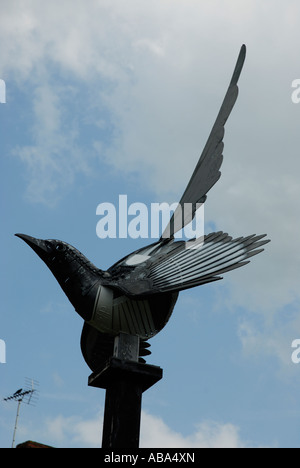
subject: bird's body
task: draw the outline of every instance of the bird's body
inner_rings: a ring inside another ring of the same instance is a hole
[[[204,237],[187,241],[178,241],[174,239],[174,234],[189,223],[194,217],[198,204],[205,201],[207,193],[220,177],[220,168],[222,161],[224,126],[237,97],[238,92],[237,83],[245,58],[245,47],[243,45],[228,90],[213,128],[195,170],[176,210],[160,240],[125,257],[106,271],[101,270],[94,265],[78,250],[65,242],[54,240],[43,240],[20,234],[16,234],[30,245],[50,269],[77,312],[84,320],[81,344],[83,355],[90,368],[94,370],[112,354],[114,336],[122,332],[141,337],[140,355],[146,355],[147,351],[145,341],[159,332],[170,318],[180,291],[221,279],[220,274],[247,264],[250,257],[262,251],[262,246],[269,241],[263,239],[264,235],[243,237],[235,239],[223,232],[212,233]],[[192,207],[188,216],[179,208],[189,202]]]
[[[77,312],[85,320],[81,342],[82,352],[90,368],[94,370],[112,354],[114,336],[122,332],[139,336],[141,340],[141,356],[145,354],[143,339],[147,340],[157,334],[167,323],[172,313],[180,291],[189,288],[221,279],[220,274],[244,265],[249,257],[263,251],[260,247],[269,241],[261,239],[265,236],[249,236],[245,238],[233,239],[225,233],[211,233],[201,241],[198,248],[194,241],[162,241],[132,253],[105,271],[99,269],[88,260],[84,255],[71,245],[57,240],[43,240],[20,234],[16,235],[21,238],[37,253],[50,269]]]

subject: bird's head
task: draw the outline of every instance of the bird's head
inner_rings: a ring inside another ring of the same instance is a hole
[[[101,277],[103,272],[96,267],[79,251],[74,247],[67,243],[59,240],[51,239],[47,240],[39,239],[23,234],[15,234],[27,243],[45,263],[51,271],[59,283],[61,287],[77,311],[85,320],[89,318],[86,315],[87,307],[86,300],[90,293],[94,285],[98,282]]]
[[[47,240],[39,239],[23,234],[14,234],[18,237],[25,241],[50,268],[56,263],[60,260],[64,258],[67,250],[71,246],[63,241],[51,239]]]

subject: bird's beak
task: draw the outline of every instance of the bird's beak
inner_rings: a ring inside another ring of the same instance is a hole
[[[41,259],[45,261],[47,257],[48,251],[45,241],[41,239],[37,239],[33,237],[23,234],[14,234],[18,237],[25,241],[37,254]]]

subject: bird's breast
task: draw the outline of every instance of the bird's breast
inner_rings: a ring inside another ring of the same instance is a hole
[[[155,335],[158,331],[155,326],[149,301],[146,299],[134,300],[124,295],[119,296],[111,289],[105,286],[99,285],[95,299],[92,318],[87,322],[101,332],[115,335],[121,332],[137,335],[143,339],[147,339]]]

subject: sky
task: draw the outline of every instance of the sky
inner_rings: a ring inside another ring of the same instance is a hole
[[[300,447],[300,364],[292,361],[292,342],[300,338],[300,231],[299,136],[300,114],[300,63],[297,52],[300,39],[300,6],[298,0],[210,0],[113,0],[70,0],[43,2],[36,0],[1,0],[0,33],[0,78],[6,83],[5,100],[0,98],[1,256],[2,269],[1,290],[0,339],[5,345],[6,357],[0,365],[0,447],[11,447],[17,403],[2,400],[24,385],[25,377],[39,381],[39,399],[35,407],[22,404],[15,443],[33,440],[58,447],[100,447],[105,392],[86,385],[90,372],[80,352],[80,337],[83,324],[46,266],[14,233],[23,233],[45,239],[61,239],[76,247],[102,270],[132,251],[151,243],[153,239],[112,238],[100,239],[96,233],[98,204],[111,202],[118,209],[119,195],[126,195],[129,203],[178,202],[201,153],[228,85],[242,43],[247,45],[246,61],[239,82],[239,97],[226,126],[222,177],[209,193],[205,206],[205,233],[221,230],[235,236],[266,233],[271,241],[247,266],[225,275],[223,280],[182,292],[168,325],[151,341],[152,354],[146,362],[163,367],[163,379],[143,395],[141,447],[234,447]]]

